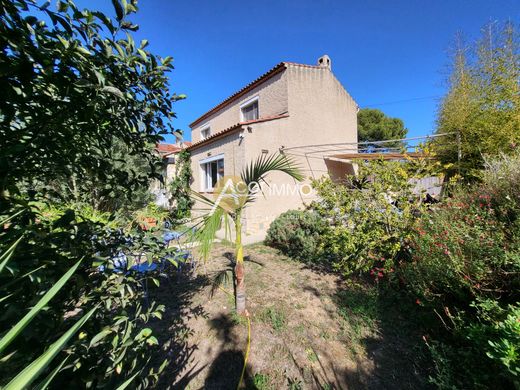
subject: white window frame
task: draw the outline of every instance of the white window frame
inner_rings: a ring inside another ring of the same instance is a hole
[[[200,133],[200,139],[202,140],[210,137],[211,135],[211,127],[208,122],[203,126],[201,126]],[[206,136],[204,136],[204,132],[208,131],[208,135]]]
[[[255,120],[260,118],[260,113],[259,96],[255,96],[251,98],[250,98],[240,105],[240,114],[241,122],[247,121],[246,120],[244,117],[244,108],[246,108],[255,103],[257,103],[258,109],[258,116]]]
[[[215,161],[222,160],[224,165],[224,154],[218,154],[220,155],[213,156],[199,161],[200,166],[201,178],[201,192],[212,192],[214,188],[212,187],[211,182],[211,175],[208,175],[207,164]],[[222,175],[220,178],[224,177]],[[225,164],[224,167],[225,170]]]

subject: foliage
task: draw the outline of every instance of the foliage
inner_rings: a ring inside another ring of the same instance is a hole
[[[99,12],[78,9],[72,1],[59,1],[57,11],[52,11],[47,3],[40,7],[32,0],[2,1],[1,45],[0,62],[4,68],[0,82],[2,90],[2,116],[0,120],[0,143],[2,150],[0,165],[0,180],[3,192],[17,193],[20,178],[29,185],[36,181],[46,181],[74,177],[83,179],[92,177],[105,184],[104,191],[110,192],[113,185],[127,183],[127,197],[136,185],[148,182],[150,175],[128,175],[128,171],[119,169],[110,153],[116,139],[124,144],[130,155],[140,155],[156,171],[158,167],[156,157],[147,145],[158,143],[164,134],[171,132],[172,104],[178,97],[169,93],[166,72],[172,69],[171,57],[162,59],[147,51],[147,40],[137,44],[129,33],[138,27],[127,20],[127,15],[136,11],[135,0],[121,5],[116,1],[117,16],[114,20]],[[50,20],[52,25],[48,26],[44,19]]]
[[[67,282],[66,288],[60,288],[46,304],[45,311],[39,313],[8,347],[5,351],[5,361],[0,367],[3,379],[8,380],[28,361],[32,361],[56,335],[66,334],[66,330],[84,313],[97,309],[84,325],[77,339],[58,355],[60,360],[68,362],[55,379],[55,383],[76,383],[79,387],[107,385],[120,383],[137,373],[141,373],[145,384],[157,374],[151,366],[151,377],[142,374],[156,341],[149,331],[138,337],[152,317],[160,318],[163,308],[152,303],[149,307],[142,307],[143,293],[140,275],[131,273],[124,275],[113,270],[117,267],[115,263],[120,253],[151,253],[154,257],[149,261],[157,261],[168,253],[161,241],[137,232],[130,235],[124,235],[121,230],[107,228],[72,209],[50,212],[36,204],[8,222],[10,226],[2,232],[2,242],[9,243],[23,233],[23,237],[6,266],[6,271],[0,275],[0,296],[7,298],[0,303],[3,313],[0,319],[1,329],[8,329],[20,319],[20,308],[34,306],[41,294],[57,283],[63,272],[82,259],[81,265],[72,276],[73,283]],[[130,268],[134,259],[130,258],[126,267]],[[100,272],[97,266],[102,266],[105,272]],[[29,219],[31,224],[22,224]]]
[[[411,254],[410,265],[406,264],[402,269],[403,275],[423,298],[467,303],[476,297],[494,297],[500,295],[503,300],[513,299],[513,293],[520,285],[520,258],[517,254],[520,248],[520,237],[518,233],[520,225],[520,170],[518,166],[520,157],[511,157],[489,163],[490,169],[483,174],[484,182],[469,191],[460,191],[450,199],[423,216],[418,223],[410,244]]]
[[[269,390],[273,388],[271,385],[271,379],[268,374],[266,374],[256,373],[253,377],[253,384],[257,390]]]
[[[442,162],[453,164],[452,174],[459,167],[463,176],[469,178],[478,178],[483,165],[485,156],[495,156],[501,153],[512,153],[520,142],[520,82],[520,41],[516,26],[509,22],[503,25],[490,23],[483,31],[481,39],[468,47],[459,37],[453,56],[452,70],[448,82],[448,92],[441,102],[437,122],[437,133],[460,133],[462,155],[460,168],[458,164],[458,143],[456,134],[440,138],[436,150]]]
[[[404,145],[399,141],[393,142],[389,142],[382,144],[372,144],[369,142],[401,139],[406,137],[408,130],[404,126],[404,122],[400,119],[386,116],[383,112],[377,109],[364,108],[359,110],[357,115],[358,121],[358,142],[366,142],[370,144],[364,146],[369,150],[378,149],[400,148]]]
[[[170,212],[163,208],[152,202],[148,204],[144,208],[137,210],[133,213],[133,218],[130,222],[128,228],[138,227],[144,230],[148,230],[155,227],[159,227],[164,226],[164,223],[168,221],[170,216]]]
[[[327,177],[313,182],[320,200],[311,203],[311,208],[327,225],[321,239],[321,248],[325,260],[330,261],[335,269],[345,274],[350,274],[358,271],[365,272],[371,270],[374,276],[381,278],[384,273],[392,272],[394,264],[404,242],[410,234],[417,214],[421,208],[421,198],[413,194],[406,167],[401,163],[378,160],[365,164],[361,162],[358,176],[347,176],[347,185],[335,183]]]
[[[108,189],[105,181],[97,178],[95,174],[84,175],[79,179],[75,174],[69,178],[52,181],[49,186],[59,198],[60,202],[79,203],[93,207],[97,210],[125,215],[146,206],[154,198],[149,189],[150,181],[145,179],[154,177],[154,167],[143,155],[148,154],[153,145],[147,145],[145,153],[137,155],[132,155],[130,149],[121,141],[114,137],[112,148],[106,151],[106,158],[110,159],[112,163],[111,168],[115,171],[119,171],[119,175],[130,178],[139,177],[143,179],[131,187],[131,193],[124,183],[114,182]]]
[[[181,220],[190,217],[194,202],[191,196],[190,187],[192,180],[192,176],[190,154],[185,148],[175,155],[175,176],[170,185],[171,196],[174,208],[172,212],[172,218],[176,220]]]
[[[275,331],[281,331],[286,327],[287,321],[286,315],[284,311],[273,306],[265,308],[262,312],[259,313],[259,318],[262,322],[270,324]]]
[[[515,378],[514,381],[520,385],[520,306],[514,306],[510,305],[505,319],[494,324],[493,330],[497,333],[493,340],[488,340],[489,346],[487,356],[497,361],[502,365],[503,369],[506,369],[508,374]]]
[[[438,359],[438,374],[433,381],[439,386],[449,388],[454,385],[460,387],[483,387],[490,386],[507,388],[518,382],[518,372],[520,361],[518,349],[519,341],[517,332],[520,296],[520,200],[520,157],[516,155],[488,161],[486,170],[481,175],[483,182],[471,188],[459,190],[454,196],[422,216],[409,242],[409,257],[396,267],[399,279],[417,298],[420,304],[436,312],[440,321],[437,325],[438,341],[432,346],[433,356]],[[460,374],[471,369],[472,376]],[[494,373],[498,373],[500,380],[498,385]]]
[[[320,238],[325,229],[325,225],[322,219],[315,213],[308,211],[290,210],[277,217],[270,225],[265,240],[266,244],[279,250],[285,255],[305,261],[319,261],[319,253]]]
[[[112,18],[100,12],[78,9],[72,1],[59,1],[54,11],[48,2],[40,6],[33,0],[0,1],[0,85],[3,92],[0,102],[0,270],[0,330],[3,339],[8,340],[0,360],[1,386],[10,382],[15,388],[51,384],[57,387],[92,388],[150,387],[163,367],[156,366],[149,360],[158,347],[149,327],[150,320],[160,318],[164,308],[153,303],[143,305],[143,277],[131,270],[132,263],[145,252],[149,261],[159,261],[170,253],[153,232],[116,230],[127,211],[135,207],[136,192],[157,176],[158,160],[150,147],[163,139],[162,135],[172,132],[172,105],[179,97],[168,92],[168,72],[172,69],[171,58],[161,58],[147,51],[147,40],[136,45],[130,33],[138,28],[127,17],[137,10],[135,1],[113,1],[116,17]],[[126,267],[121,265],[122,254],[128,255]],[[7,332],[11,328],[19,329],[16,334]]]

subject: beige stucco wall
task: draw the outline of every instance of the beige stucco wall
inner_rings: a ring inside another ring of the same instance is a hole
[[[236,131],[211,143],[211,144],[202,146],[191,151],[191,165],[193,176],[192,189],[198,192],[202,192],[202,174],[201,161],[207,158],[222,154],[224,157],[224,169],[225,175],[238,175],[244,165],[244,147],[239,136],[240,132]]]
[[[212,134],[230,127],[242,121],[240,106],[249,100],[258,96],[259,112],[260,117],[267,117],[279,115],[287,112],[288,108],[287,87],[287,78],[284,71],[273,76],[273,77],[252,90],[245,94],[228,106],[214,113],[211,116],[195,126],[192,130],[192,142],[198,142],[201,138],[201,130],[205,128],[209,125]]]
[[[328,68],[305,68],[291,65],[288,70],[289,111],[291,118],[291,127],[289,133],[299,135],[291,142],[290,147],[305,145],[339,143],[357,143],[357,104],[346,91]],[[305,171],[307,175],[317,178],[328,172],[323,158],[315,158],[316,154],[309,154],[305,162]],[[356,146],[352,144],[353,152],[357,150]]]
[[[279,151],[282,147],[286,149],[297,146],[306,146],[314,144],[357,142],[357,105],[328,68],[312,68],[296,66],[289,66],[287,72],[289,118],[249,125],[253,131],[244,133],[245,155],[248,159],[257,158],[265,149],[270,154]],[[330,173],[337,177],[338,167],[334,167],[331,173],[321,154],[302,157],[304,149],[298,150],[291,154],[290,148],[287,153],[301,169],[305,177],[303,182],[296,184],[293,179],[281,173],[276,173],[269,176],[268,181],[271,187],[278,188],[278,191],[273,191],[265,198],[261,196],[246,212],[244,223],[249,233],[257,233],[267,229],[270,223],[281,213],[290,209],[302,209],[314,199],[314,195],[305,193],[310,187],[310,180]]]
[[[286,174],[279,172],[273,172],[266,177],[267,184],[262,184],[262,193],[259,193],[255,201],[245,212],[243,224],[248,234],[256,234],[267,230],[271,222],[280,214],[290,209],[303,209],[305,203],[309,203],[313,198],[302,193],[302,186],[309,188],[307,179],[300,184]],[[263,154],[271,155],[279,152],[282,146],[291,145],[296,137],[292,123],[293,117],[288,117],[266,122],[257,123],[250,125],[251,131],[244,132],[244,139],[246,160],[251,162]],[[304,167],[303,162],[300,157],[291,157],[297,166]]]

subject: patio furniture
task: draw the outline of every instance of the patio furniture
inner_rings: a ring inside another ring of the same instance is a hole
[[[166,246],[169,247],[171,242],[175,242],[175,248],[179,250],[174,254],[164,259],[165,261],[174,260],[177,265],[177,281],[179,281],[182,274],[187,272],[190,274],[194,274],[196,270],[197,262],[189,249],[190,240],[184,241],[183,238],[188,236],[190,233],[192,234],[196,231],[192,228],[186,230],[183,232],[165,230],[163,237]]]

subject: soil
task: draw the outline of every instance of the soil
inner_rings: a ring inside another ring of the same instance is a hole
[[[406,306],[386,294],[369,282],[346,280],[334,273],[312,268],[281,255],[275,250],[260,244],[245,247],[247,304],[251,329],[250,350],[241,389],[413,389],[428,388],[424,346],[421,333]],[[236,389],[241,375],[248,338],[248,318],[237,315],[234,310],[233,287],[231,280],[214,289],[213,281],[227,269],[232,270],[232,248],[219,245],[212,252],[211,261],[198,266],[197,276],[176,275],[163,282],[159,288],[151,292],[151,298],[166,305],[164,320],[157,322],[155,332],[171,362],[161,377],[159,388],[170,389]]]

